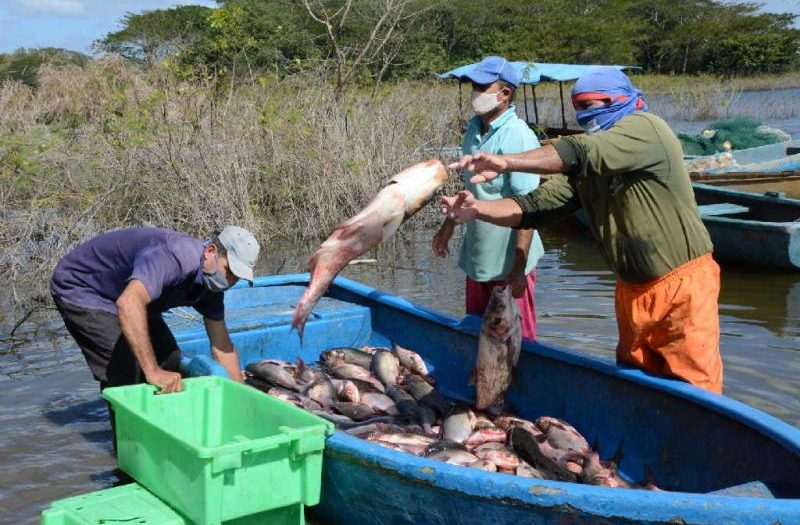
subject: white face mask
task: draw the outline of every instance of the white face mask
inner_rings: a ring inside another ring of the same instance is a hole
[[[497,108],[502,103],[497,99],[498,92],[489,93],[476,90],[472,90],[470,100],[471,104],[476,114],[481,115],[487,114]]]

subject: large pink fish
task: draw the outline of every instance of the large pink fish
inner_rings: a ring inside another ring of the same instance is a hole
[[[446,180],[448,174],[440,161],[432,159],[408,168],[392,177],[362,211],[339,226],[322,244],[309,260],[310,282],[295,308],[292,323],[302,338],[304,325],[311,311],[337,274],[352,260],[365,253],[393,235],[402,223],[421,209]]]
[[[518,306],[513,298],[510,286],[497,286],[492,289],[492,294],[484,314],[479,340],[478,355],[472,380],[476,385],[476,408],[484,410],[494,403],[504,401],[503,396],[512,383],[521,348],[521,321]]]

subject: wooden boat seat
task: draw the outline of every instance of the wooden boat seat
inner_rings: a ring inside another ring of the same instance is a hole
[[[701,216],[706,216],[729,215],[744,213],[749,211],[748,207],[730,203],[715,203],[717,204],[712,204],[697,206]]]

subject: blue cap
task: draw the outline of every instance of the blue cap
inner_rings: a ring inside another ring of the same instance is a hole
[[[487,56],[471,70],[458,78],[463,82],[469,81],[477,84],[486,85],[491,84],[498,80],[504,81],[512,85],[517,88],[521,80],[521,75],[517,69],[510,62],[503,58],[498,56]]]

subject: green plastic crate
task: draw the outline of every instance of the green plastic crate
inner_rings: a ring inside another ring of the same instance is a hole
[[[51,508],[43,511],[40,525],[193,525],[192,523],[137,483],[117,487],[61,500],[52,503]],[[224,525],[304,525],[303,504],[297,504],[228,521]]]
[[[134,483],[53,502],[50,509],[45,510],[42,514],[41,525],[95,525],[117,523],[125,523],[133,525],[192,525],[159,499],[139,485]]]
[[[156,396],[154,386],[137,385],[104,389],[103,395],[112,405],[115,412],[119,466],[139,483],[198,525],[218,525],[222,522],[293,504],[315,505],[319,502],[323,451],[326,437],[335,431],[331,423],[245,385],[221,377],[203,377],[183,380],[184,392]]]

